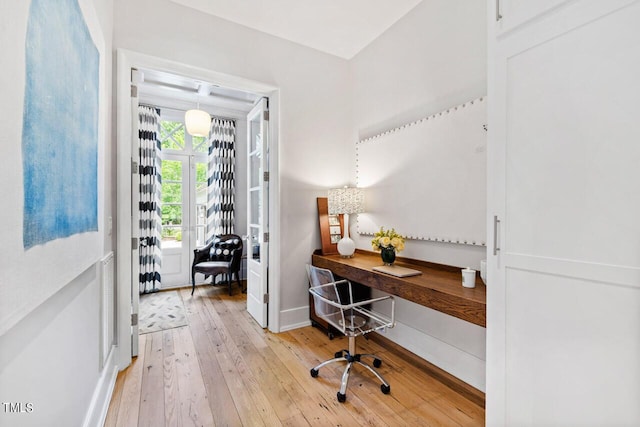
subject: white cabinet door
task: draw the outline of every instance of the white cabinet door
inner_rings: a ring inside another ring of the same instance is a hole
[[[495,38],[490,42],[489,73],[488,225],[489,237],[487,321],[487,425],[640,425],[640,307],[640,1],[575,1],[502,38],[494,25]]]
[[[570,3],[570,0],[490,0],[495,6],[495,12],[492,16],[497,23],[496,29],[500,32],[506,32],[523,25],[546,13],[553,13],[554,10],[565,4]]]

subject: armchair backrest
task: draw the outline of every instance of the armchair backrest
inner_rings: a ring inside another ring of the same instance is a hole
[[[233,234],[226,234],[224,235],[217,236],[212,240],[209,252],[209,259],[212,261],[224,261],[231,262],[230,269],[232,271],[239,269],[243,251],[243,243],[240,236]]]

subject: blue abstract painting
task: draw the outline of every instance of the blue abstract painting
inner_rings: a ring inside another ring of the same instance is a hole
[[[93,41],[76,0],[32,0],[29,13],[26,41],[26,74],[22,142],[24,186],[24,208],[23,243],[25,249],[57,239],[98,229],[98,126],[99,104],[99,68],[100,54]]]

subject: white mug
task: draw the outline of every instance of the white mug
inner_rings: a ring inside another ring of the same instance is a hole
[[[462,285],[467,288],[475,288],[476,271],[472,269],[468,268],[464,268],[466,269],[462,269]]]

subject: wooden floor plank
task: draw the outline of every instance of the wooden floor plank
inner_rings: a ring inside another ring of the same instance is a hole
[[[309,374],[309,369],[291,350],[291,346],[284,340],[285,336],[268,334],[265,338],[270,347],[295,378],[296,382],[290,392],[297,396],[296,403],[308,422],[312,425],[363,425],[355,419],[352,414],[343,412],[336,400],[334,395],[328,394],[323,387],[314,386]]]
[[[139,338],[139,356],[134,359],[126,375],[122,393],[121,401],[116,422],[117,427],[133,427],[138,425],[138,418],[140,406],[141,393],[144,358],[146,343],[146,336],[142,334]]]
[[[173,330],[162,330],[163,346],[163,367],[164,405],[165,427],[181,426],[183,424],[180,418],[180,402],[175,364],[176,360],[175,355],[173,337]]]
[[[362,367],[356,366],[351,374],[345,403],[339,403],[336,398],[344,365],[336,364],[323,368],[318,378],[312,378],[308,370],[347,346],[347,339],[342,336],[330,341],[321,330],[309,327],[277,334],[270,333],[259,326],[246,311],[246,295],[236,292],[230,297],[224,287],[197,286],[193,297],[190,288],[178,290],[187,311],[188,326],[140,336],[140,355],[129,368],[118,375],[105,425],[118,427],[142,425],[167,426],[258,426],[262,425],[309,426],[396,426],[400,425],[451,426],[484,426],[484,409],[462,393],[457,392],[430,373],[391,348],[370,340],[358,338],[358,352],[375,353],[384,361],[379,371],[391,385],[391,393],[386,395],[381,392],[378,380]]]
[[[226,328],[233,337],[239,352],[247,365],[256,373],[255,378],[260,388],[271,391],[265,395],[278,418],[282,420],[295,417],[299,411],[295,404],[293,397],[288,394],[283,383],[292,379],[287,370],[263,341],[259,349],[254,346],[254,342],[240,325],[244,322],[237,322],[237,312],[230,311],[231,307],[227,306],[221,299],[213,299],[212,304]]]
[[[129,367],[124,370],[118,373],[115,386],[112,395],[110,407],[104,422],[104,427],[117,427],[116,423],[121,401],[125,378],[128,372]]]
[[[156,427],[164,425],[165,421],[164,406],[164,371],[163,344],[162,331],[157,331],[146,335],[146,344],[144,353],[139,420],[138,426]]]
[[[185,426],[200,426],[213,425],[213,417],[209,405],[203,380],[189,328],[185,327],[172,329],[174,342],[176,363],[175,365],[178,388],[178,393],[180,400],[180,418]]]
[[[246,362],[239,347],[248,345],[248,340],[245,335],[240,333],[234,335],[234,331],[228,329],[220,314],[226,312],[226,307],[222,304],[217,303],[217,297],[209,298],[201,292],[201,294],[205,300],[205,306],[210,308],[209,313],[217,326],[225,346],[225,357],[225,361],[232,361],[235,369],[235,373],[240,376],[246,394],[247,392],[252,402],[251,412],[256,413],[261,417],[265,425],[270,426],[275,426],[280,425],[280,421],[269,401],[260,386],[257,377],[258,371],[255,375],[251,368]],[[277,383],[272,385],[276,387]]]
[[[236,408],[230,391],[225,381],[223,373],[216,356],[222,349],[214,349],[214,342],[219,340],[217,332],[203,311],[195,308],[196,305],[202,307],[201,302],[195,300],[200,298],[199,292],[193,296],[183,292],[182,296],[186,307],[188,307],[188,319],[198,358],[215,425],[232,426],[240,426],[242,423]]]

